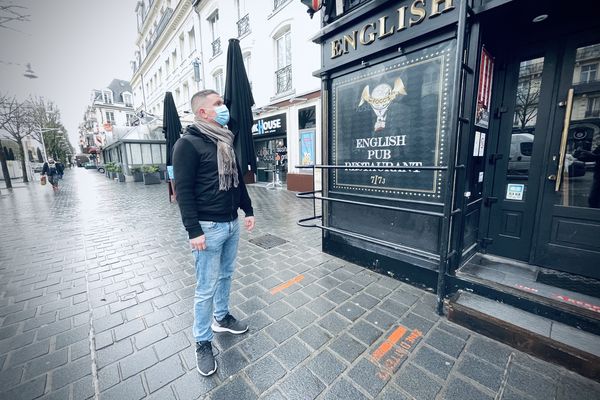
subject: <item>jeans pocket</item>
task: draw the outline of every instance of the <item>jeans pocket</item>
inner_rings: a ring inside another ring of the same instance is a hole
[[[217,227],[217,222],[211,221],[199,221],[199,222],[201,226],[204,231],[214,229]]]

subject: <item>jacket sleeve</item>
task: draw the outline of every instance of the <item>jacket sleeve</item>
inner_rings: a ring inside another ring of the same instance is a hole
[[[42,173],[40,174],[45,175],[48,173],[48,164],[46,163],[43,164]]]
[[[198,237],[204,234],[200,224],[197,212],[195,190],[196,176],[198,168],[199,156],[192,143],[185,139],[181,138],[176,142],[173,152],[173,168],[175,183],[176,196],[183,224],[188,233],[188,237],[191,239]]]
[[[253,216],[253,210],[252,203],[250,198],[245,184],[243,179],[243,175],[240,167],[238,163],[238,171],[240,190],[240,207],[244,212],[246,217]]]

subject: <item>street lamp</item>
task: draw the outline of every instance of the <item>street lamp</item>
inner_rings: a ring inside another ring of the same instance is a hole
[[[33,79],[38,78],[35,74],[31,67],[31,64],[27,62],[26,67],[27,67],[25,72],[23,75],[28,78]]]

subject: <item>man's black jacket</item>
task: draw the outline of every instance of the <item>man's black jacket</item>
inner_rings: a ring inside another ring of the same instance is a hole
[[[238,164],[239,184],[237,188],[233,187],[226,191],[219,190],[219,179],[217,161],[217,146],[206,136],[199,131],[194,125],[190,125],[183,136],[176,142],[173,152],[173,163],[176,188],[176,195],[183,223],[190,239],[200,236],[204,234],[199,221],[228,222],[237,218],[238,207],[242,209],[246,216],[253,216],[253,211],[251,201],[244,183],[242,174]]]

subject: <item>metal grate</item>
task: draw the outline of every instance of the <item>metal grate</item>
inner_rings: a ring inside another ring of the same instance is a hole
[[[254,244],[267,250],[273,248],[282,244],[286,243],[288,241],[273,235],[268,234],[249,240],[249,242]]]

